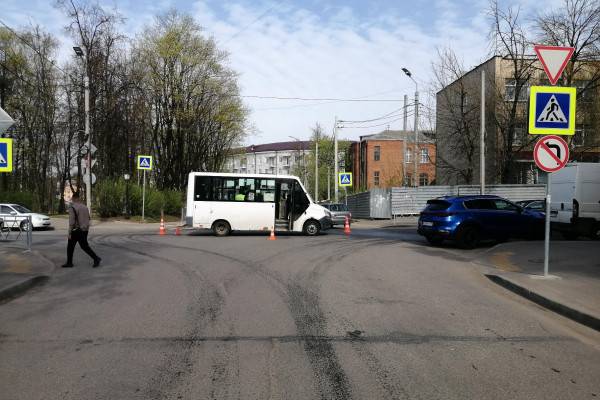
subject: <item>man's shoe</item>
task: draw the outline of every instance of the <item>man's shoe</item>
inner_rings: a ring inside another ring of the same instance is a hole
[[[101,262],[101,258],[98,257],[94,262],[93,264],[93,268],[95,268],[99,267]]]
[[[60,267],[64,268],[73,268],[73,264],[65,264]]]

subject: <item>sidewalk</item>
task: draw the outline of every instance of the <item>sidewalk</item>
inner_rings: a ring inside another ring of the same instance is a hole
[[[543,306],[599,331],[600,329],[600,243],[596,241],[551,241],[550,249],[549,278],[543,278],[544,262],[543,253],[544,241],[530,241],[528,242],[515,242],[502,244],[483,254],[475,263],[484,267],[486,276],[496,283]]]
[[[33,287],[46,281],[55,268],[54,264],[35,251],[25,251],[21,248],[8,246],[5,243],[0,249],[0,302],[21,294]]]

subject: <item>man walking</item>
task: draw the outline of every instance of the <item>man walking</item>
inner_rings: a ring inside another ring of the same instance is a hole
[[[69,210],[68,246],[67,247],[67,263],[62,266],[64,268],[69,268],[73,267],[73,255],[76,244],[79,243],[80,247],[94,260],[93,267],[95,268],[100,265],[101,260],[90,247],[87,240],[90,223],[90,214],[88,209],[85,205],[81,203],[79,194],[77,192],[73,194],[71,206]]]

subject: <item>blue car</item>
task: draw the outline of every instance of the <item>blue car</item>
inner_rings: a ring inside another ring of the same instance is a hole
[[[523,208],[508,200],[497,196],[487,195],[477,196],[447,196],[429,200],[426,207],[420,214],[418,225],[418,233],[426,238],[432,245],[439,245],[445,240],[453,241],[463,248],[470,249],[477,247],[481,240],[490,239],[503,241],[512,237],[531,238],[543,237],[544,229],[544,213],[533,210]]]

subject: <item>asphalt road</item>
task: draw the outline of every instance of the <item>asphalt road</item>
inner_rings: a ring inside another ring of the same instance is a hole
[[[449,247],[430,248],[409,228],[355,228],[348,239],[339,229],[321,237],[279,236],[276,242],[257,235],[216,238],[208,235],[158,236],[153,228],[117,223],[96,226],[90,236],[92,247],[103,257],[103,268],[91,269],[91,262],[78,248],[73,269],[58,269],[47,284],[0,306],[0,399],[469,399],[600,399],[600,337],[595,333],[517,297],[488,281],[470,261],[487,248],[467,252]],[[34,245],[59,265],[64,261],[64,230],[36,232]]]

